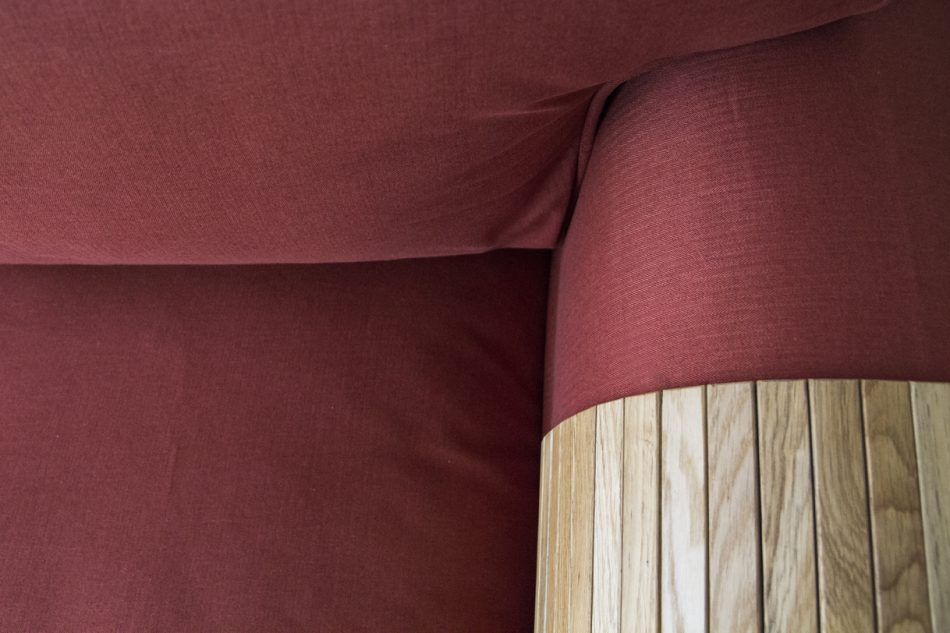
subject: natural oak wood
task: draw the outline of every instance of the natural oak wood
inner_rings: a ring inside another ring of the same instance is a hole
[[[750,382],[707,386],[707,418],[709,550],[709,632],[714,633],[759,633],[762,620],[759,596],[759,533],[753,386]]]
[[[910,386],[905,382],[861,381],[869,484],[878,631],[882,633],[914,632],[931,633],[931,627],[915,448],[911,405]]]
[[[623,404],[620,400],[597,406],[596,417],[595,489],[594,520],[594,566],[592,608],[592,630],[596,633],[612,633],[618,631],[620,620],[621,570],[621,548],[622,538],[621,525],[622,503],[623,439]]]
[[[921,505],[933,631],[942,633],[950,630],[950,383],[912,383],[913,413],[917,452]]]
[[[739,383],[669,390],[602,403],[565,421],[543,439],[540,487],[536,631],[564,633],[664,631],[840,632],[864,631],[934,633],[950,629],[950,519],[950,385],[883,381],[810,380]]]
[[[871,571],[869,557],[870,541],[861,413],[857,381],[809,380],[814,475],[819,583],[819,618],[822,631],[874,632]]]
[[[659,431],[660,395],[655,393],[625,398],[624,403],[624,447],[622,537],[622,633],[634,633],[657,630],[659,624],[658,579],[659,550],[658,546],[659,524]]]
[[[548,535],[547,544],[545,584],[546,595],[544,601],[543,624],[543,632],[554,631],[557,609],[557,587],[560,576],[565,570],[558,568],[558,525],[560,521],[559,492],[560,477],[559,448],[563,430],[560,425],[551,432],[549,447],[549,457],[551,461],[548,473]]]
[[[538,541],[537,550],[537,564],[534,633],[539,633],[545,630],[546,600],[548,596],[547,587],[547,569],[550,558],[548,549],[550,525],[549,507],[550,487],[550,473],[553,462],[551,455],[553,440],[553,432],[542,441],[541,454],[541,465],[539,479]],[[574,424],[574,418],[570,418],[562,424]]]
[[[761,502],[761,544],[763,571],[762,595],[764,628],[766,633],[814,633],[818,628],[813,502],[807,390],[805,381],[770,381],[756,383],[759,444],[759,483]]]
[[[569,625],[569,631],[585,630],[592,618],[593,547],[593,529],[594,521],[596,413],[595,409],[590,409],[577,415],[574,430],[573,446],[574,474],[571,508],[572,530],[572,547],[570,561],[571,579],[571,599]]]
[[[555,631],[568,631],[570,611],[573,573],[560,573],[560,570],[570,570],[572,547],[572,526],[574,462],[573,456],[575,423],[561,429],[557,444],[558,454],[557,506],[558,512],[556,534],[556,551],[554,563],[558,572],[556,576],[554,627]]]
[[[704,437],[704,387],[665,390],[662,398],[661,479],[662,483],[661,506],[661,632],[702,633],[706,628],[706,491]]]

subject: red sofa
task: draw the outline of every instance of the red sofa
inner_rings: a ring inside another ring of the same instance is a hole
[[[2,0],[0,21],[0,631],[528,631],[534,615],[540,438],[560,420],[615,397],[687,385],[768,378],[853,377],[950,381],[950,3],[938,0],[798,0],[623,2],[177,2],[73,3]]]

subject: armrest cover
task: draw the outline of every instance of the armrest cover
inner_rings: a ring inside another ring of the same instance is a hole
[[[546,419],[548,426],[592,405],[622,396],[687,385],[754,379],[851,376],[950,381],[950,75],[945,71],[950,54],[950,4],[942,0],[902,0],[879,11],[793,36],[716,53],[695,56],[639,77],[617,91],[599,128],[574,214],[554,265],[549,327]]]

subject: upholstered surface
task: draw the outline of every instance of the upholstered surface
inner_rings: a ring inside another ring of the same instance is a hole
[[[531,628],[536,529],[546,252],[506,253],[423,261],[300,267],[0,267],[0,630],[24,632],[85,631],[527,631]]]
[[[626,395],[695,384],[769,378],[838,377],[950,380],[950,137],[950,37],[950,4],[942,0],[901,0],[879,11],[786,38],[693,58],[666,66],[622,87],[602,123],[563,247],[558,251],[552,283],[547,389],[549,425],[597,403]]]
[[[559,235],[607,93],[662,59],[784,35],[877,7],[882,0],[693,0],[686,2],[639,0],[400,1],[200,0],[69,3],[7,0],[0,7],[0,263],[287,263],[354,261],[461,254],[506,247],[553,248]]]
[[[627,0],[570,1],[194,0],[103,2],[0,1],[0,631],[345,631],[509,633],[531,629],[541,431],[599,402],[687,385],[759,379],[855,377],[950,381],[950,6],[946,0]]]

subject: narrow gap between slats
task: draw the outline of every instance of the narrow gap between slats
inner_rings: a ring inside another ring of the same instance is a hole
[[[860,414],[862,438],[861,437],[862,454],[864,466],[864,474],[867,522],[868,528],[868,554],[871,567],[871,573],[872,625],[874,631],[879,631],[878,623],[879,597],[877,589],[877,567],[879,563],[876,558],[874,550],[874,542],[872,512],[872,504],[870,484],[870,475],[869,437],[867,429],[866,414],[865,387],[866,380],[859,380],[858,385],[858,395],[860,402],[859,410]]]
[[[600,435],[600,425],[601,407],[598,405],[594,410],[593,422],[594,424],[594,458],[593,462],[594,474],[594,480],[591,522],[591,600],[591,617],[590,626],[588,630],[593,631],[593,626],[595,614],[594,599],[596,593],[594,589],[597,576],[596,560],[597,550],[596,544],[597,540],[597,518],[598,508],[597,504],[598,476],[598,470],[597,466],[601,440]]]
[[[541,616],[541,630],[546,632],[548,629],[548,603],[551,588],[548,585],[548,567],[551,563],[551,530],[552,526],[551,499],[551,481],[553,477],[554,467],[554,431],[557,427],[552,431],[548,439],[547,478],[547,494],[548,502],[546,515],[547,523],[547,537],[544,543],[544,601],[542,605]]]
[[[539,500],[538,511],[537,515],[538,527],[536,551],[536,576],[535,599],[533,622],[533,629],[534,633],[538,633],[539,627],[538,615],[540,611],[541,598],[543,594],[541,578],[541,563],[544,557],[543,546],[543,535],[545,530],[543,501],[544,497],[544,470],[545,466],[544,455],[544,439],[543,435],[540,447],[539,478],[538,482]]]
[[[764,564],[766,545],[766,535],[764,527],[764,506],[761,501],[763,496],[762,488],[763,484],[762,479],[759,475],[761,468],[760,428],[761,420],[758,397],[759,382],[755,381],[753,387],[755,396],[754,400],[755,458],[757,470],[756,485],[756,490],[758,502],[757,507],[757,518],[759,527],[758,542],[760,554],[759,565],[760,569],[759,596],[761,601],[760,618],[760,633],[769,633],[766,629],[766,613],[765,590],[766,578]]]
[[[569,528],[569,541],[571,544],[571,550],[568,555],[568,560],[573,564],[574,560],[573,549],[575,546],[575,536],[573,526],[572,514],[576,505],[574,501],[576,498],[576,473],[578,461],[577,458],[577,443],[576,438],[578,425],[578,421],[575,417],[573,431],[571,435],[571,457],[572,463],[570,496],[571,502],[571,510],[568,514]],[[568,631],[572,633],[575,629],[573,623],[574,610],[573,609],[574,571],[572,568],[568,570],[568,596],[567,600],[568,618]]]
[[[618,588],[619,600],[617,618],[617,631],[614,633],[620,633],[623,621],[623,563],[624,559],[623,536],[623,511],[625,471],[626,465],[626,408],[624,400],[621,398],[620,405],[621,412],[620,423],[620,478],[619,485],[620,493],[619,497],[620,503],[618,510],[620,518],[618,523],[620,540],[619,556],[617,561],[618,571]]]
[[[662,548],[662,525],[663,507],[662,498],[663,464],[662,460],[663,450],[662,444],[664,435],[663,402],[664,392],[660,390],[657,401],[657,443],[656,456],[657,488],[656,492],[657,496],[656,553],[656,626],[656,633],[662,632],[662,567],[663,563]]]
[[[557,474],[558,490],[551,491],[554,495],[554,521],[552,525],[554,538],[554,585],[548,598],[554,601],[554,619],[551,623],[551,630],[557,632],[557,589],[560,571],[558,563],[560,558],[557,551],[561,548],[560,536],[558,532],[561,520],[561,492],[560,488],[561,472],[561,461],[556,450],[555,442],[551,441],[551,482],[555,481],[554,464],[557,463]],[[554,430],[558,432],[558,436],[552,436],[551,440],[560,440],[561,424]],[[547,609],[545,609],[545,624],[547,621]],[[552,563],[549,558],[548,564]]]
[[[804,383],[808,421],[809,459],[809,470],[811,490],[813,541],[813,549],[814,567],[816,610],[816,631],[821,632],[822,620],[821,577],[819,560],[818,531],[817,490],[815,472],[815,462],[816,454],[814,444],[815,440],[814,423],[814,414],[811,394],[812,388],[812,380],[808,380]]]
[[[708,405],[709,389],[704,385],[701,389],[701,418],[703,438],[703,462],[702,469],[704,473],[704,510],[705,518],[704,523],[705,531],[704,572],[705,580],[704,587],[705,593],[704,598],[705,620],[707,631],[711,621],[711,611],[710,606],[711,596],[710,583],[711,585],[710,554],[711,545],[710,538],[711,528],[709,506],[709,492],[711,475],[709,466]]]
[[[759,384],[753,380],[750,386],[752,393],[752,475],[755,479],[755,528],[759,535],[755,561],[758,586],[755,598],[758,602],[759,612],[759,633],[765,633],[765,573],[762,562],[762,541],[765,537],[762,530],[762,479],[760,475],[761,469],[759,462]]]
[[[595,542],[596,534],[594,525],[596,514],[596,457],[597,435],[596,412],[595,413],[593,423],[594,424],[593,435],[593,446],[591,447],[594,453],[592,460],[592,468],[593,472],[592,476],[593,484],[589,490],[592,497],[591,503],[590,524],[590,533],[591,537],[589,541],[590,553],[589,551],[591,569],[590,580],[591,586],[589,592],[589,600],[590,602],[588,611],[589,615],[586,631],[591,631],[593,627],[593,582],[594,574],[593,570],[595,551]]]
[[[564,607],[567,611],[567,628],[568,632],[574,631],[574,571],[572,567],[574,560],[574,521],[572,516],[574,512],[577,486],[577,429],[578,425],[576,417],[571,429],[571,482],[570,503],[567,512],[567,542],[571,544],[567,554],[568,567],[567,572],[567,601]]]

